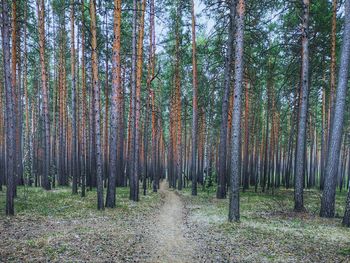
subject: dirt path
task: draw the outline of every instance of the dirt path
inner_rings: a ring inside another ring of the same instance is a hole
[[[179,262],[183,263],[188,262],[194,262],[194,258],[196,254],[197,245],[190,240],[185,235],[186,233],[184,221],[184,210],[183,203],[178,195],[174,192],[169,190],[165,181],[164,180],[161,184],[160,190],[164,203],[156,218],[155,227],[155,235],[152,239],[152,242],[154,242],[151,262]]]

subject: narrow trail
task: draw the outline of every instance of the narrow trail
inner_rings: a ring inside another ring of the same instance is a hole
[[[184,220],[184,208],[183,203],[178,195],[172,191],[169,190],[165,181],[163,181],[160,186],[160,190],[159,191],[162,196],[164,203],[159,212],[154,223],[155,223],[155,235],[152,241],[154,243],[152,257],[150,262],[169,262],[175,263],[179,262],[183,263],[190,262],[194,262],[194,258],[196,254],[197,244],[187,238],[186,235]]]

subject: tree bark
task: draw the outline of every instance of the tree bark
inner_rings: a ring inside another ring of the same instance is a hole
[[[175,41],[175,105],[176,111],[175,109],[176,135],[176,157],[175,155],[176,161],[176,174],[175,176],[178,181],[178,190],[182,190],[182,183],[183,185],[182,176],[182,133],[181,128],[182,130],[181,119],[181,46],[182,42],[181,31],[181,26],[182,22],[181,21],[182,7],[181,0],[178,4],[175,29],[176,40]],[[176,185],[173,186],[176,187]]]
[[[86,80],[85,57],[85,27],[84,4],[84,0],[81,0],[81,24],[82,22],[81,31],[81,68],[82,84],[81,82],[82,96],[81,122],[82,130],[81,161],[81,196],[85,198],[86,186],[86,173],[87,175],[86,167],[87,143],[86,120],[86,100],[87,96],[86,91]]]
[[[109,173],[109,179],[106,203],[106,207],[115,207],[115,196],[116,180],[118,169],[117,163],[118,147],[118,139],[117,141],[118,133],[118,120],[123,116],[120,116],[119,107],[118,103],[121,103],[120,98],[120,94],[122,89],[121,84],[121,67],[120,63],[121,27],[121,0],[114,0],[114,35],[112,55],[112,86],[111,109],[111,124],[110,143],[109,162],[110,166]]]
[[[132,54],[131,77],[131,87],[129,119],[129,130],[128,135],[129,139],[128,141],[129,145],[128,150],[128,163],[129,169],[128,169],[130,185],[130,194],[129,198],[133,200],[135,199],[136,187],[136,183],[134,177],[137,173],[137,171],[134,171],[135,149],[135,131],[134,126],[135,128],[136,114],[136,85],[137,87],[136,81],[137,75],[136,71],[137,57],[137,15],[138,11],[137,4],[137,0],[133,0],[133,7],[132,30]]]
[[[77,135],[76,112],[76,90],[75,57],[75,28],[74,15],[75,17],[74,10],[74,0],[71,0],[71,10],[70,14],[71,22],[70,20],[71,26],[71,71],[72,91],[71,95],[72,103],[72,142],[71,146],[72,162],[72,172],[71,170],[73,180],[72,181],[72,193],[77,195],[78,191],[78,179],[77,168],[78,164],[77,147],[78,147],[77,140]]]
[[[45,128],[44,135],[45,133],[44,153],[45,159],[43,164],[44,168],[42,181],[42,185],[45,190],[51,190],[51,185],[49,177],[50,177],[50,166],[51,162],[50,155],[51,150],[50,149],[51,145],[50,144],[50,128],[49,105],[49,99],[48,88],[46,67],[45,54],[45,16],[44,12],[45,12],[44,0],[37,0],[38,25],[39,37],[40,64],[41,66],[41,82],[42,88],[43,106],[44,122]]]
[[[193,98],[192,105],[193,109],[192,118],[192,159],[191,164],[192,186],[192,195],[197,195],[197,139],[197,129],[198,125],[197,100],[198,87],[197,78],[197,69],[196,48],[196,44],[195,17],[194,0],[192,0],[192,54],[193,88]]]
[[[248,79],[247,81],[245,91],[245,113],[244,129],[245,133],[244,146],[244,159],[243,176],[244,180],[243,185],[243,190],[245,190],[249,188],[249,168],[248,170],[249,164],[249,130],[248,132],[249,126],[249,94],[250,84]]]
[[[227,165],[227,142],[228,120],[229,100],[231,83],[232,63],[233,57],[234,31],[234,22],[235,16],[236,0],[230,0],[229,3],[230,12],[229,19],[230,20],[227,44],[227,50],[225,70],[225,87],[223,96],[222,111],[221,124],[220,131],[219,154],[218,184],[216,197],[219,199],[226,198],[226,184],[228,176]]]
[[[239,221],[240,217],[239,200],[239,184],[241,172],[241,157],[240,153],[241,147],[240,148],[241,130],[241,111],[242,97],[243,75],[244,68],[243,65],[244,33],[244,24],[245,2],[244,0],[239,0],[237,5],[236,22],[236,39],[235,62],[235,76],[234,97],[234,101],[232,121],[232,144],[231,167],[230,187],[229,198],[229,214],[228,219],[230,222],[235,221]]]
[[[296,157],[295,181],[294,202],[295,200],[294,209],[297,212],[301,212],[305,210],[303,200],[303,187],[304,183],[305,161],[305,150],[306,134],[307,118],[308,106],[309,84],[309,51],[308,47],[309,43],[308,29],[309,25],[309,0],[302,0],[302,10],[303,14],[302,21],[302,60],[301,93],[299,111],[299,120],[297,140]]]
[[[92,84],[94,96],[94,122],[95,136],[96,158],[96,166],[97,188],[97,208],[100,210],[104,209],[103,194],[103,185],[102,162],[101,135],[100,118],[100,89],[98,75],[98,59],[97,48],[96,25],[96,13],[95,0],[90,0],[90,2],[91,32],[92,36],[91,40],[92,52],[91,56],[92,58]]]
[[[106,184],[107,180],[109,173],[109,141],[109,77],[108,52],[109,48],[108,47],[108,36],[107,17],[108,15],[107,10],[107,6],[105,6],[105,60],[105,92],[105,109],[104,130],[104,141],[103,146],[104,156],[103,161],[104,167],[103,171]],[[107,192],[108,194],[108,190],[107,188]]]
[[[331,129],[330,125],[331,123],[331,119],[333,118],[334,114],[335,92],[336,92],[335,87],[336,89],[336,32],[336,26],[337,4],[337,0],[332,0],[332,18],[331,39],[331,50],[330,81],[330,89],[329,100],[328,119],[328,123],[329,127],[328,132],[328,140],[330,135]]]
[[[14,198],[15,176],[14,172],[15,168],[15,138],[14,140],[15,132],[14,112],[13,91],[14,88],[12,84],[12,80],[10,64],[10,58],[11,54],[10,49],[10,26],[9,15],[10,13],[7,0],[2,0],[2,42],[3,54],[4,76],[5,91],[6,103],[6,141],[6,177],[7,181],[6,204],[6,215],[14,215]]]
[[[329,142],[325,173],[325,178],[323,194],[321,204],[320,217],[334,217],[335,209],[335,204],[336,182],[341,144],[342,133],[344,118],[344,114],[346,99],[350,52],[350,0],[345,0],[345,24],[343,36],[343,40],[341,52],[340,63],[338,78],[338,82],[334,107],[334,117],[331,121]]]

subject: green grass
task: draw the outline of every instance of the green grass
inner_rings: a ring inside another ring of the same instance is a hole
[[[140,195],[140,202],[129,201],[129,188],[117,188],[117,208],[97,211],[97,201],[96,190],[88,191],[85,198],[72,194],[70,187],[60,187],[50,191],[46,191],[40,188],[18,187],[15,203],[15,217],[8,217],[4,215],[6,187],[0,193],[0,238],[2,242],[0,249],[0,260],[10,261],[51,261],[55,262],[85,260],[102,256],[103,260],[110,261],[109,255],[119,258],[132,259],[135,251],[142,249],[143,243],[137,238],[141,235],[148,235],[147,231],[142,233],[153,220],[153,216],[161,204],[161,195],[149,190],[147,196]],[[228,209],[228,199],[222,200],[215,199],[215,188],[205,189],[198,188],[198,196],[191,196],[191,188],[186,188],[180,193],[189,211],[188,219],[197,229],[196,233],[201,235],[202,240],[214,247],[209,253],[221,253],[224,262],[340,262],[350,262],[350,229],[341,226],[341,217],[344,211],[346,192],[336,194],[336,208],[337,218],[331,219],[320,218],[318,215],[320,207],[320,193],[317,189],[304,190],[304,201],[307,213],[293,213],[293,189],[279,189],[272,193],[256,193],[252,190],[241,192],[240,199],[241,222],[232,224],[227,221]]]
[[[228,250],[227,256],[231,261],[233,254],[241,255],[233,261],[244,262],[254,261],[283,262],[293,261],[306,262],[350,262],[350,229],[341,226],[341,220],[345,206],[346,193],[338,191],[336,197],[336,218],[328,219],[319,217],[321,194],[317,189],[305,189],[304,194],[304,204],[307,211],[303,213],[296,213],[292,210],[294,206],[293,197],[293,189],[275,189],[275,193],[255,193],[252,189],[240,194],[240,213],[241,219],[239,223],[228,223],[228,199],[220,200],[216,199],[215,189],[199,190],[197,196],[191,196],[191,188],[186,188],[181,192],[190,210],[190,220],[200,226],[207,226],[201,231],[210,233],[210,237],[217,235],[219,240],[226,240],[224,245],[218,249],[222,251]]]
[[[19,186],[17,189],[17,196],[15,199],[15,211],[16,215],[25,216],[59,217],[70,218],[85,217],[95,213],[106,214],[113,214],[113,209],[105,209],[103,212],[97,211],[97,194],[96,189],[86,192],[86,197],[81,197],[80,194],[74,196],[70,187],[58,187],[50,191],[46,191],[41,188]],[[156,204],[159,200],[159,196],[152,193],[150,188],[147,196],[140,195],[140,202],[136,203],[136,202],[129,201],[129,188],[125,187],[123,188],[117,188],[116,209],[120,212],[125,212],[138,211],[146,208],[152,205],[152,203]],[[6,187],[0,193],[0,217],[5,215]],[[104,189],[104,196],[106,193],[106,189]]]
[[[15,217],[8,217],[4,215],[6,194],[6,187],[0,194],[0,262],[86,262],[98,258],[105,263],[114,258],[132,258],[137,248],[137,237],[143,229],[149,217],[158,211],[157,209],[161,203],[159,194],[153,192],[149,188],[146,196],[140,195],[140,202],[129,201],[129,188],[117,188],[116,208],[107,208],[102,211],[97,211],[97,194],[95,189],[87,192],[84,198],[79,195],[72,195],[71,188],[67,187],[59,187],[50,191],[46,191],[40,188],[19,186],[17,190],[17,196],[15,200]]]
[[[263,213],[268,211],[273,212],[279,212],[277,213],[292,211],[294,204],[293,202],[294,198],[294,189],[287,189],[281,188],[279,189],[275,189],[274,193],[268,192],[263,193],[259,190],[257,193],[252,190],[248,190],[244,192],[240,191],[240,202],[241,218],[250,218],[256,214]],[[215,203],[217,207],[216,212],[227,215],[228,213],[228,199],[222,200],[218,200],[215,198],[216,192],[215,188],[206,189],[198,188],[198,193],[197,197],[191,197],[191,187],[183,189],[182,194],[188,198],[192,198],[192,201],[200,203],[203,202]],[[316,189],[304,189],[304,204],[308,213],[312,215],[318,215],[320,210],[321,196],[321,192]],[[337,191],[336,200],[336,217],[342,217],[344,213],[347,192],[343,191],[341,192]]]

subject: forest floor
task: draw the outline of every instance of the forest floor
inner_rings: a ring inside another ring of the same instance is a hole
[[[164,181],[158,194],[150,192],[146,196],[140,195],[140,202],[135,203],[128,200],[128,188],[117,188],[117,208],[96,211],[96,191],[89,191],[85,198],[71,194],[71,188],[60,188],[47,192],[39,188],[27,188],[19,187],[16,202],[16,217],[4,217],[3,208],[0,212],[0,262],[176,262],[317,262],[350,262],[350,230],[341,226],[341,218],[323,219],[318,216],[320,197],[318,190],[305,190],[306,213],[297,214],[292,211],[293,190],[280,189],[272,193],[256,193],[249,191],[241,194],[241,223],[227,223],[228,200],[217,200],[213,189],[199,190],[197,197],[191,196],[189,187],[180,192],[171,190]],[[337,193],[337,213],[342,216],[345,199],[345,193]],[[0,193],[0,207],[4,207],[5,191]]]

